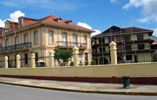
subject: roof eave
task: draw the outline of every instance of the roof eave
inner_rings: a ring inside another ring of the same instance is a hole
[[[63,28],[68,28],[76,30],[76,28],[74,27],[65,26],[61,25],[54,24],[43,22],[41,22],[47,25],[60,27]],[[90,30],[86,29],[88,30],[84,29],[77,28],[77,30],[89,32],[96,32],[92,30]]]
[[[71,27],[60,25],[53,24],[44,22],[39,22],[32,24],[18,29],[16,29],[16,32],[19,32],[23,30],[28,29],[32,27],[34,27],[42,24],[46,24],[47,25],[60,27],[64,28],[68,28],[76,30],[76,28],[75,27]],[[87,30],[78,28],[77,30],[88,32],[96,32],[92,30]],[[14,31],[10,31],[6,33],[8,35],[14,33]]]
[[[139,32],[133,32],[133,35],[134,34],[139,33],[150,33],[152,36],[153,31],[143,31]],[[122,34],[123,35],[125,35],[132,34],[132,33],[126,33]],[[102,36],[94,36],[91,38],[95,38],[100,37]],[[108,36],[112,36],[110,35],[102,35],[103,37]],[[120,34],[115,34],[117,35],[111,35],[113,36],[122,35]],[[102,34],[102,33],[101,32],[101,34]]]

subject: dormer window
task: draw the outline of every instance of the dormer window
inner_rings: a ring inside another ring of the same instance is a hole
[[[5,28],[8,29],[8,22],[6,22],[6,23],[5,26],[6,24]]]
[[[18,21],[19,27],[22,27],[23,25],[23,19],[21,18],[20,17]]]
[[[5,29],[9,29],[10,27],[10,25],[9,20],[6,20],[5,25]]]
[[[68,24],[71,25],[72,24],[72,20],[68,20],[64,22]]]
[[[57,17],[59,18],[55,18],[54,21],[61,23],[61,17]]]

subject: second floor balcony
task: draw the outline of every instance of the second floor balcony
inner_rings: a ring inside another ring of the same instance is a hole
[[[0,48],[0,53],[7,52],[15,51],[28,49],[31,48],[32,45],[31,42],[27,42],[25,43],[24,43],[13,45]]]
[[[122,41],[116,41],[117,46],[118,45],[125,44],[129,44],[140,43],[144,43],[149,42],[150,44],[153,43],[153,40],[149,39],[146,39],[142,40],[137,40],[131,41],[133,40],[127,41],[123,42],[125,41],[120,42]],[[93,47],[96,48],[94,47],[99,47],[103,45],[104,46],[109,46],[109,43],[96,43],[93,45],[91,46]]]
[[[121,53],[128,54],[135,54],[135,52],[138,53],[143,53],[150,52],[151,53],[155,51],[156,50],[153,50],[147,47],[143,48],[134,47],[128,46],[122,49],[120,48],[121,49],[117,49],[117,54],[123,54]],[[110,55],[110,50],[103,50],[103,52],[99,50],[100,51],[92,51],[92,55],[93,57],[98,56],[100,56],[105,55],[103,56],[107,55]]]
[[[86,43],[82,43],[74,42],[67,42],[61,41],[57,41],[55,45],[56,47],[61,48],[72,48],[76,46],[77,47],[80,49],[86,49],[87,47]]]

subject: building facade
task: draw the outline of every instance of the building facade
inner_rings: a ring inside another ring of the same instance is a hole
[[[92,31],[94,30],[87,29],[72,23],[72,20],[65,20],[59,17],[52,15],[39,19],[35,19],[24,17],[20,17],[18,18],[18,22],[14,22],[7,20],[5,22],[5,30],[4,41],[2,41],[2,37],[0,37],[0,43],[2,46],[0,49],[0,60],[4,60],[4,56],[8,56],[9,60],[9,66],[13,67],[17,66],[15,62],[11,62],[11,60],[15,60],[17,54],[20,54],[23,61],[21,64],[21,67],[29,67],[30,65],[30,60],[28,60],[30,57],[31,51],[34,51],[36,55],[36,60],[40,60],[40,57],[45,57],[49,55],[49,50],[60,49],[64,50],[67,49],[72,50],[73,46],[77,46],[81,52],[83,52],[79,59],[82,63],[86,62],[86,61],[90,62],[92,57],[91,54],[87,54],[92,50],[91,45],[91,40],[90,36]],[[46,58],[42,59],[45,61],[45,65],[48,66],[49,62]],[[0,28],[1,31],[3,29],[1,28]],[[1,66],[3,67],[2,63]]]
[[[135,27],[122,28],[115,26],[113,26],[101,33],[92,37],[92,39],[95,39],[95,43],[92,46],[92,54],[93,58],[96,62],[98,64],[103,64],[110,63],[111,60],[110,55],[110,51],[109,44],[112,40],[113,41],[117,43],[117,59],[119,63],[126,62],[130,63],[133,62],[143,62],[152,61],[152,53],[156,50],[152,50],[150,45],[152,44],[154,40],[149,39],[149,36],[151,36],[153,32],[154,31],[146,29]]]

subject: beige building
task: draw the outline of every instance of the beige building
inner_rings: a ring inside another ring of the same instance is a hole
[[[92,45],[92,49],[93,53],[92,52],[93,58],[96,62],[98,64],[106,63],[110,63],[111,60],[110,53],[109,43],[112,41],[116,42],[117,44],[117,59],[119,63],[124,62],[147,62],[152,61],[152,53],[156,50],[152,50],[150,45],[152,44],[154,40],[149,39],[150,36],[152,36],[153,31],[151,30],[135,27],[132,27],[122,28],[115,26],[113,26],[111,27],[100,34],[94,36],[91,38],[95,39],[95,43],[96,44]],[[103,61],[104,58],[104,63]]]
[[[91,63],[92,56],[88,53],[91,52],[91,40],[90,36],[92,31],[94,30],[87,29],[72,23],[72,20],[65,20],[59,17],[52,15],[39,19],[35,19],[23,17],[19,17],[18,19],[18,23],[7,20],[5,22],[5,30],[4,41],[2,41],[2,37],[0,37],[0,43],[2,46],[2,48],[0,48],[0,61],[4,60],[4,56],[8,56],[9,60],[9,66],[12,67],[16,66],[15,61],[14,61],[17,54],[21,56],[23,62],[21,62],[21,67],[28,67],[30,66],[30,62],[29,57],[30,59],[31,50],[35,51],[36,57],[36,61],[43,57],[47,57],[49,55],[48,51],[55,49],[60,49],[64,50],[67,49],[72,50],[73,46],[77,46],[82,53],[83,51],[83,54],[79,56],[79,60],[83,63],[87,61]],[[41,59],[45,61],[45,65],[48,66],[49,62],[46,58]],[[0,66],[3,67],[3,63],[0,63]],[[1,28],[0,28],[1,31],[3,29]]]

